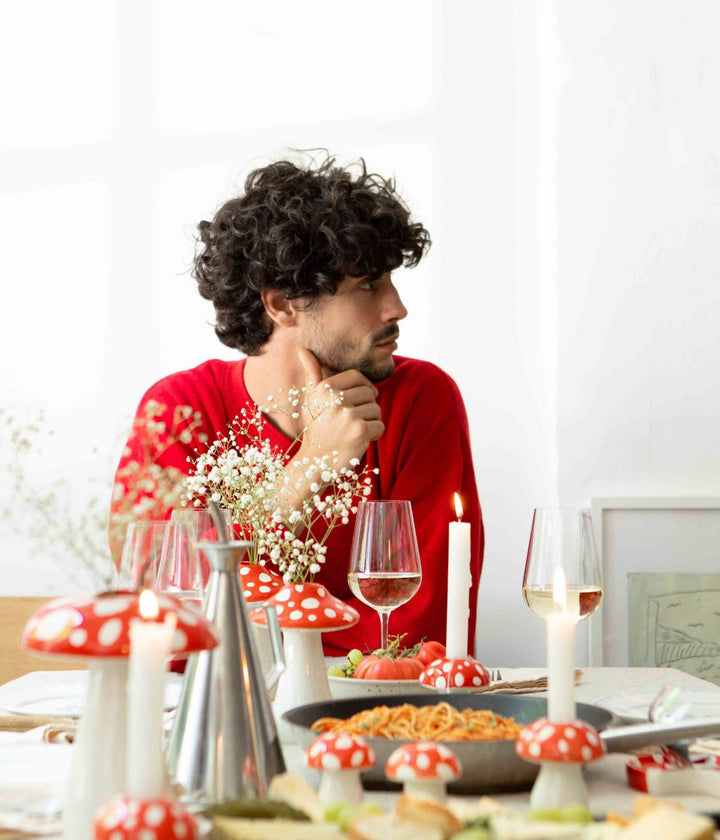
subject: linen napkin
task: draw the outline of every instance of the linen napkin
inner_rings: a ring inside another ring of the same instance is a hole
[[[548,680],[546,675],[531,679],[494,682],[474,690],[470,693],[477,694],[495,693],[512,694],[526,694],[546,691],[548,686]],[[575,684],[581,682],[583,674],[581,670],[575,669]]]

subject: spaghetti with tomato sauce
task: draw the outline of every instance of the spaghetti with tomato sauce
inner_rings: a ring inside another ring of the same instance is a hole
[[[512,718],[506,718],[489,710],[457,709],[445,701],[434,705],[418,706],[406,704],[390,707],[384,705],[365,710],[345,719],[328,717],[319,718],[312,725],[312,730],[319,732],[340,732],[398,740],[486,741],[515,739],[523,727]]]

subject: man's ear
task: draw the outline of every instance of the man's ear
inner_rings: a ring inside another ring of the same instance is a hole
[[[261,292],[261,298],[266,312],[269,318],[275,323],[282,326],[292,326],[295,324],[296,312],[292,304],[285,293],[279,290],[271,289],[267,289]]]

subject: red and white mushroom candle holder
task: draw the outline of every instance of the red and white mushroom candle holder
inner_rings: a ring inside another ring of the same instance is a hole
[[[334,801],[344,800],[354,805],[362,804],[363,792],[360,774],[363,770],[367,770],[375,766],[376,760],[373,749],[361,735],[342,733],[324,733],[313,740],[306,751],[306,763],[309,768],[320,771],[321,777],[318,795],[326,805]]]
[[[442,692],[468,692],[490,683],[490,675],[483,665],[468,654],[469,598],[471,583],[471,525],[462,521],[463,509],[460,497],[456,492],[454,499],[457,521],[449,523],[448,548],[448,579],[446,625],[446,657],[431,662],[420,675],[419,680],[422,685]]]
[[[125,791],[127,782],[128,714],[127,688],[131,622],[140,618],[140,596],[137,592],[115,591],[97,595],[56,599],[42,606],[27,623],[22,638],[23,647],[42,654],[86,658],[88,665],[88,686],[83,711],[78,724],[67,783],[63,814],[63,840],[91,840],[94,813],[100,804],[119,792]],[[157,621],[164,623],[166,615],[172,614],[176,623],[170,634],[170,653],[185,653],[215,646],[217,642],[212,626],[199,611],[168,595],[159,595]]]
[[[603,756],[606,749],[597,731],[587,723],[577,719],[574,692],[574,643],[577,618],[567,611],[565,578],[562,569],[557,568],[553,585],[553,598],[560,611],[550,613],[546,619],[547,643],[548,685],[547,717],[539,719],[523,729],[516,743],[516,752],[521,758],[540,765],[540,771],[532,789],[530,801],[531,808],[561,808],[573,804],[588,805],[588,797],[583,775],[583,766]]]
[[[459,778],[462,773],[462,767],[458,758],[452,750],[443,744],[436,741],[416,741],[402,745],[391,753],[385,765],[385,775],[389,780],[402,784],[404,793],[412,796],[431,797],[443,802],[447,795],[447,784]]]
[[[317,583],[288,583],[264,603],[275,608],[283,635],[283,644],[285,667],[278,682],[273,708],[281,741],[288,743],[297,740],[290,727],[282,718],[283,713],[293,707],[331,699],[322,645],[322,633],[333,632],[352,626],[359,621],[359,614],[355,609],[329,593],[325,586]],[[248,616],[256,624],[266,624],[267,620],[263,609],[253,609]]]

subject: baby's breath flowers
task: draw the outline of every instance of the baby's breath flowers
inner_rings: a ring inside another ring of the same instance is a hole
[[[229,424],[228,433],[214,441],[205,453],[198,456],[186,481],[187,498],[199,506],[211,500],[228,509],[245,538],[254,543],[249,558],[251,562],[276,564],[286,583],[312,582],[325,560],[327,538],[336,526],[348,523],[360,499],[369,495],[372,488],[371,470],[353,458],[348,467],[340,465],[337,452],[302,458],[288,457],[289,450],[281,451],[273,447],[264,435],[265,414],[273,411],[284,412],[294,419],[304,416],[304,432],[310,423],[323,421],[322,413],[331,406],[342,404],[342,397],[329,388],[324,401],[310,396],[305,389],[290,389],[287,394],[287,409],[270,395],[267,408],[247,407]]]

